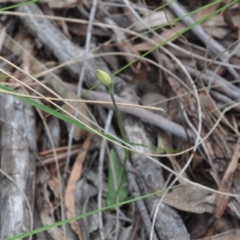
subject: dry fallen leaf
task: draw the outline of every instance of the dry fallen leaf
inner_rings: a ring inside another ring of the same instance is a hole
[[[59,179],[56,177],[54,176],[50,178],[47,182],[48,187],[51,189],[55,197],[59,199],[60,198],[59,183]]]
[[[68,182],[66,189],[65,196],[66,214],[68,218],[72,218],[72,217],[76,216],[75,202],[75,198],[76,186],[82,173],[83,163],[86,157],[91,141],[92,135],[89,134],[84,143],[82,147],[82,151],[78,154],[77,158],[73,166]],[[70,225],[74,232],[78,235],[79,239],[82,239],[82,235],[80,227],[76,221],[70,223]]]
[[[236,146],[235,151],[232,157],[231,161],[228,166],[224,175],[224,176],[219,185],[219,189],[218,190],[222,192],[232,192],[232,186],[233,176],[238,164],[239,150],[239,141],[238,139]],[[216,207],[217,205],[215,216],[218,218],[222,216],[230,201],[230,197],[219,194],[217,194],[216,199]]]
[[[180,210],[193,213],[197,213],[200,214],[205,212],[212,213],[216,210],[215,203],[215,194],[208,191],[199,187],[187,184],[186,184],[174,189],[164,197],[163,202],[168,205]]]
[[[40,211],[40,215],[41,221],[44,227],[45,226],[50,225],[55,223],[55,219],[54,216],[53,211],[48,204],[44,204],[42,207],[42,209]],[[64,236],[63,230],[57,227],[56,227],[49,229],[48,232],[52,237],[55,240],[70,240],[73,239],[67,236]]]

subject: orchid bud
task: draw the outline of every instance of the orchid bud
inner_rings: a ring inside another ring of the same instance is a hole
[[[110,75],[106,72],[102,70],[99,70],[98,68],[97,73],[97,77],[100,82],[104,85],[109,86],[113,83]]]

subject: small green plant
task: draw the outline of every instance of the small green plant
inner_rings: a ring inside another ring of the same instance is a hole
[[[114,83],[112,80],[111,76],[106,72],[102,70],[97,70],[97,77],[98,79],[101,83],[109,88],[109,91],[113,104],[117,119],[118,125],[120,131],[121,137],[124,142],[127,142],[127,139],[125,131],[123,127],[123,125],[122,118],[116,103],[114,96]],[[123,184],[124,179],[124,175],[126,166],[127,160],[129,157],[129,151],[128,149],[124,149],[125,153],[125,155],[119,183],[117,190],[115,193],[115,195],[113,203],[117,203],[118,197]]]
[[[117,196],[116,195],[122,177],[121,175],[123,170],[124,170],[122,165],[119,160],[118,156],[114,149],[111,149],[110,152],[109,170],[108,173],[108,183],[107,202],[107,206],[109,206],[114,205],[116,200],[115,198],[117,197],[117,202],[122,202],[127,198],[128,194],[127,181],[126,174],[124,171],[123,179],[121,187]]]

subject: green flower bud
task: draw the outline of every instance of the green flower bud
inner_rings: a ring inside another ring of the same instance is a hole
[[[113,83],[110,75],[106,72],[102,70],[99,70],[98,68],[97,73],[97,77],[100,82],[104,85],[105,85],[109,86]]]

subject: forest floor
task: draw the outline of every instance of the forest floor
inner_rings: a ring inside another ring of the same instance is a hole
[[[240,166],[238,162],[240,151],[239,127],[240,101],[240,5],[238,0],[175,1],[131,0],[92,0],[10,1],[0,1],[0,92],[0,158],[0,240],[27,238],[31,239],[130,240],[150,239],[159,240],[171,239],[182,240],[193,239],[215,240],[240,239]],[[114,88],[113,95],[105,83],[110,77]]]

